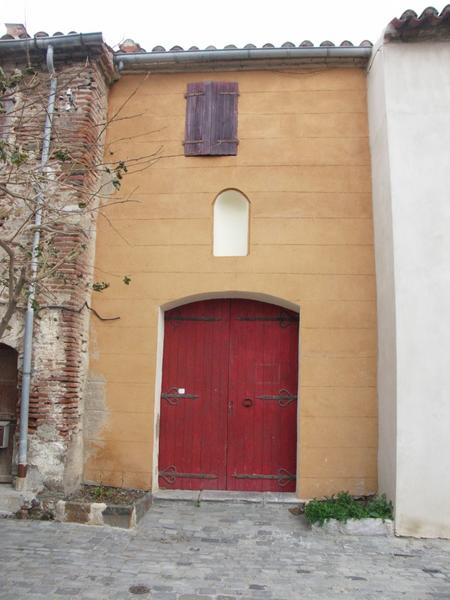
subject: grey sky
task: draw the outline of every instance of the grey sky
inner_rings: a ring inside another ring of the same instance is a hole
[[[4,0],[2,14],[4,22],[25,22],[31,35],[40,29],[51,33],[58,31],[66,33],[72,30],[79,32],[102,31],[107,44],[115,46],[124,38],[132,38],[148,50],[157,44],[169,48],[176,44],[186,47],[196,45],[203,48],[211,44],[220,47],[232,43],[240,47],[250,42],[259,45],[269,42],[278,45],[290,40],[297,45],[304,39],[309,39],[317,45],[326,38],[338,44],[346,38],[358,45],[363,39],[377,40],[383,29],[392,18],[411,8],[420,14],[427,5],[412,0],[406,4],[407,0],[381,0],[374,2],[367,0],[327,0],[303,2],[299,0],[183,0],[155,0],[76,0],[63,2],[59,0]],[[446,3],[441,1],[434,6],[441,11]]]

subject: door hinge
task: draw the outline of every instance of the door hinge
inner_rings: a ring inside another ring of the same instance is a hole
[[[213,480],[218,479],[218,475],[203,473],[189,473],[177,472],[177,469],[175,465],[172,465],[163,470],[159,471],[159,476],[165,481],[170,484],[175,483],[176,479],[181,478],[194,479],[198,479]]]
[[[292,323],[299,323],[299,315],[291,315],[286,313],[280,312],[280,314],[275,316],[264,315],[258,316],[238,316],[236,320],[243,321],[256,321],[279,322],[280,327],[286,328]]]
[[[194,394],[180,393],[177,391],[181,388],[171,387],[168,392],[164,392],[161,394],[161,398],[167,400],[168,403],[173,406],[177,405],[179,399],[189,399],[193,400],[198,398],[199,396]]]
[[[285,469],[279,469],[277,474],[233,474],[232,477],[238,479],[263,480],[276,480],[279,486],[283,487],[287,485],[290,481],[296,480],[296,476]]]
[[[289,405],[291,403],[297,401],[297,395],[291,394],[287,389],[281,389],[278,395],[264,395],[256,396],[257,399],[268,401],[277,401],[280,407],[284,407]]]

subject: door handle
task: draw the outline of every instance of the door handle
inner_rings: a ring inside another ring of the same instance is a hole
[[[246,398],[242,401],[242,405],[247,408],[253,406],[253,400],[250,398]]]

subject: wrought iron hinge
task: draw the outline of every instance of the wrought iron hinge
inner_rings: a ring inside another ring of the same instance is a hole
[[[172,465],[163,470],[159,471],[159,476],[165,481],[170,484],[175,483],[176,479],[180,478],[195,479],[200,479],[213,480],[218,479],[218,475],[203,473],[187,473],[177,472],[177,469],[175,465]]]
[[[277,474],[233,474],[232,477],[237,479],[264,480],[276,480],[279,486],[283,487],[287,485],[290,481],[296,480],[296,476],[285,469],[279,469]]]
[[[280,407],[284,407],[289,405],[291,403],[297,401],[297,395],[291,394],[287,389],[281,389],[278,395],[264,395],[256,396],[257,400],[258,399],[269,401],[272,400],[277,401]]]
[[[280,327],[288,327],[292,323],[299,323],[299,315],[291,315],[281,312],[278,316],[238,316],[236,320],[245,321],[266,321],[279,322]]]
[[[177,405],[179,399],[189,399],[193,400],[198,398],[200,396],[193,394],[179,393],[178,390],[180,388],[171,387],[168,392],[164,392],[161,394],[161,398],[167,400],[168,403],[173,406]]]
[[[183,140],[183,145],[190,144],[199,144],[204,142],[204,140],[194,140],[190,141],[186,140],[184,142]]]
[[[174,314],[176,315],[167,315],[166,318],[167,321],[201,321],[208,322],[221,321],[222,319],[214,317],[204,316],[190,316],[178,315]]]

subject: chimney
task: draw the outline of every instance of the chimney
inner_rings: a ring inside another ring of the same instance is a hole
[[[28,34],[24,25],[19,23],[5,23],[7,35],[9,35],[16,39],[21,38],[26,38],[30,37]]]
[[[120,52],[125,53],[141,53],[145,52],[138,43],[134,42],[135,41],[131,39],[127,39],[122,42],[119,45]]]

